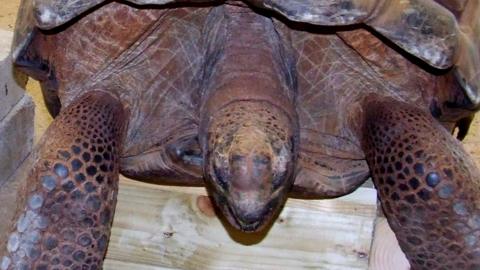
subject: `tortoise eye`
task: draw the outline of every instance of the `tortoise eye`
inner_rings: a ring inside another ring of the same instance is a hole
[[[245,161],[245,156],[240,155],[236,154],[233,154],[231,157],[231,162],[241,162]]]
[[[271,160],[270,157],[262,155],[258,155],[253,158],[253,162],[258,165],[263,165],[265,166],[269,165]]]

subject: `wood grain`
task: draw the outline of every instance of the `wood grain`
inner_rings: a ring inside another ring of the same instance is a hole
[[[400,248],[393,232],[389,226],[387,222],[386,218],[380,217],[376,221],[374,239],[370,253],[371,260],[370,258],[369,270],[408,270],[410,267],[409,263]]]
[[[480,168],[480,115],[477,113],[473,122],[470,128],[469,133],[463,142],[465,148],[469,154],[473,157],[476,162],[477,166],[479,166]]]
[[[227,226],[223,226],[219,219],[205,214],[198,208],[198,196],[206,195],[202,188],[181,189],[150,185],[122,178],[118,203],[105,269],[155,269],[162,269],[154,267],[167,267],[185,269],[303,269],[307,268],[320,269],[367,269],[374,222],[376,215],[376,193],[373,189],[361,188],[353,194],[333,200],[321,200],[311,201],[290,199],[275,223],[267,234],[242,234]]]

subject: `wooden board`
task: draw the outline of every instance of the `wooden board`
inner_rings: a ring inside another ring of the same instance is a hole
[[[393,232],[389,226],[386,219],[387,218],[379,217],[376,221],[374,240],[372,246],[370,253],[370,258],[369,270],[410,270],[410,265],[402,251],[401,251],[396,238]]]
[[[157,267],[168,267],[182,269],[352,269],[367,269],[376,212],[376,193],[374,189],[362,188],[348,196],[333,200],[321,200],[311,201],[290,199],[275,223],[267,234],[243,234],[223,225],[216,216],[211,216],[209,210],[199,206],[199,200],[206,199],[204,190],[200,188],[181,189],[158,186],[122,179],[119,196],[119,200],[106,262],[105,269],[162,269]]]

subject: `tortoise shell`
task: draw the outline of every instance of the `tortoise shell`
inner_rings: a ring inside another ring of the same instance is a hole
[[[206,42],[211,21],[208,14],[214,1],[192,1],[208,3],[201,7],[169,8],[140,6],[150,4],[166,4],[172,1],[132,1],[133,5],[106,3],[99,1],[37,1],[25,0],[22,4],[17,26],[14,50],[15,63],[33,77],[41,81],[45,100],[50,111],[54,116],[89,89],[105,87],[114,92],[130,111],[129,127],[122,160],[122,173],[135,178],[152,179],[163,177],[175,182],[186,177],[202,178],[200,149],[198,145],[199,115],[202,99],[197,86],[202,85]],[[438,4],[430,0],[400,7],[382,7],[370,1],[345,1],[324,6],[314,1],[292,1],[252,1],[255,6],[274,10],[287,18],[273,16],[274,23],[286,43],[297,74],[290,75],[297,100],[295,105],[301,129],[301,145],[308,145],[308,149],[302,149],[299,155],[300,163],[309,164],[299,171],[298,179],[323,178],[351,178],[352,187],[368,177],[368,169],[358,140],[352,139],[355,132],[352,128],[351,109],[360,109],[362,100],[372,92],[404,101],[429,110],[451,131],[460,124],[460,136],[465,136],[471,114],[470,110],[476,107],[476,93],[466,86],[465,80],[458,80],[458,67],[452,72],[433,69],[419,61],[416,57],[437,68],[446,68],[452,65],[460,47],[458,36],[463,34],[456,21],[467,7],[454,1]],[[346,28],[320,28],[313,25],[353,25]],[[164,115],[170,116],[166,121],[151,124]],[[362,26],[362,21],[376,30],[376,34]],[[342,194],[335,185],[328,193]],[[305,22],[312,25],[298,25],[289,21]],[[312,61],[316,64],[315,68],[305,64]],[[177,159],[189,162],[177,165]],[[186,156],[185,153],[196,153],[196,156]],[[156,69],[160,72],[141,72]],[[466,83],[474,86],[475,80]]]
[[[99,173],[107,173],[112,180],[117,166],[119,172],[132,178],[166,184],[208,186],[217,206],[231,224],[244,231],[259,231],[276,215],[288,196],[308,198],[330,198],[351,193],[372,174],[386,213],[411,263],[419,268],[427,263],[416,257],[429,240],[425,230],[421,239],[411,235],[413,226],[401,226],[409,221],[400,200],[413,204],[424,201],[437,207],[439,202],[446,204],[449,225],[453,226],[467,207],[454,199],[476,201],[473,189],[476,166],[460,156],[461,148],[449,133],[458,128],[458,138],[464,137],[474,113],[480,103],[478,68],[480,64],[478,39],[480,6],[475,1],[445,0],[392,1],[358,0],[326,1],[269,0],[233,1],[131,1],[127,2],[55,0],[26,0],[22,2],[13,50],[15,65],[40,82],[47,106],[56,120],[42,140],[39,152],[47,159],[49,153],[80,155],[89,166],[87,183],[98,181]],[[443,199],[448,193],[438,178],[452,176],[451,163],[466,164],[455,172],[460,187],[453,200],[432,199],[433,192]],[[52,169],[60,178],[82,167],[83,163],[61,163]],[[451,258],[451,265],[466,264],[465,257],[454,258],[445,252],[441,256]],[[463,232],[451,237],[467,245]],[[473,257],[471,248],[458,248]],[[72,150],[57,150],[75,143]],[[83,182],[78,180],[79,191],[85,189]],[[434,144],[444,143],[446,148],[438,149]],[[440,219],[443,212],[433,211]],[[444,227],[431,225],[439,231]]]

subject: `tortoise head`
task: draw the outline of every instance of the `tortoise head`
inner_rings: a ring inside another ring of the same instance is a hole
[[[212,188],[213,196],[218,207],[233,226],[243,231],[250,232],[261,230],[282,207],[293,180],[295,164],[295,148],[296,148],[294,127],[285,113],[266,103],[237,102],[240,104],[232,104],[217,113],[208,128],[208,152],[205,164],[205,172],[206,178]]]

